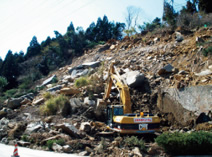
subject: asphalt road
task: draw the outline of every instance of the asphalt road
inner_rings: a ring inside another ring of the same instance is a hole
[[[21,147],[18,146],[18,155],[21,157],[75,157],[79,155],[71,154],[57,153],[46,151],[35,150],[27,148]],[[2,144],[0,144],[0,157],[11,157],[13,155],[14,147],[15,146],[10,146]]]

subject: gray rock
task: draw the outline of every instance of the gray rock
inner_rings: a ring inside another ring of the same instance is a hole
[[[131,71],[127,72],[125,76],[124,75],[127,84],[128,86],[133,88],[137,87],[142,86],[143,83],[145,78],[144,74],[143,74],[138,71]]]
[[[54,92],[60,90],[62,87],[62,85],[57,85],[53,87],[46,90],[46,91],[50,92]]]
[[[56,75],[54,75],[44,81],[43,82],[41,86],[41,87],[46,85],[50,83],[55,79],[56,79]]]
[[[66,146],[63,146],[63,152],[66,153],[71,153],[72,152],[72,148],[68,145],[64,145]]]
[[[55,126],[55,128],[60,129],[62,129],[63,132],[71,136],[72,137],[78,137],[79,130],[75,128],[76,127],[68,123],[63,123],[65,124],[59,124]]]
[[[89,71],[88,69],[78,69],[80,70],[74,69],[71,74],[72,79],[83,76],[87,75]]]
[[[178,72],[178,74],[182,74],[183,75],[188,74],[188,72],[183,70],[182,70]]]
[[[202,112],[207,113],[212,110],[212,95],[211,97],[212,89],[212,85],[207,85],[203,86],[196,86],[186,87],[182,89],[179,90],[174,88],[165,88],[160,90],[159,92],[157,105],[160,110],[165,113],[173,113],[173,114],[175,118],[181,125],[186,126],[192,121],[198,117]]]
[[[70,103],[73,115],[75,113],[77,113],[78,109],[82,107],[83,105],[83,104],[79,98],[72,98],[68,101],[70,101]]]
[[[79,153],[79,156],[87,156],[88,154],[88,152],[87,151],[83,151]]]
[[[20,147],[21,146],[25,147],[30,145],[30,142],[26,142],[21,140],[22,141],[18,141],[17,143]]]
[[[73,80],[71,76],[72,75],[65,75],[62,82],[73,82]]]
[[[167,65],[163,67],[163,68],[158,71],[158,74],[161,75],[165,74],[172,73],[174,68],[171,64],[167,64]]]
[[[2,138],[1,143],[6,144],[10,143],[9,142],[7,137],[3,137],[5,138]],[[1,136],[0,134],[0,138],[1,140]]]
[[[174,39],[178,42],[182,42],[184,40],[183,36],[180,32],[176,32],[176,39]]]
[[[91,129],[91,126],[89,122],[83,122],[82,124],[81,122],[80,129],[78,130],[83,131],[87,133],[90,133]]]
[[[55,143],[53,143],[52,149],[56,152],[63,152],[63,147]]]
[[[202,71],[199,73],[195,73],[196,76],[204,76],[212,74],[212,71],[208,69],[207,69],[203,71]]]
[[[31,122],[33,123],[29,123],[27,126],[26,131],[25,129],[25,134],[30,134],[36,132],[42,128],[42,125],[38,122]]]
[[[94,62],[83,63],[82,66],[85,68],[95,68],[99,66],[100,64],[100,62],[98,61]]]
[[[33,100],[34,96],[34,94],[33,93],[29,93],[27,94],[20,97],[22,97],[28,99]]]
[[[6,100],[6,104],[5,104],[8,108],[12,109],[16,109],[20,107],[21,106],[21,102],[25,99],[22,97],[18,97],[20,98],[13,98]]]
[[[84,104],[91,106],[94,106],[95,105],[95,101],[94,100],[90,100],[89,97],[85,97],[84,100]]]

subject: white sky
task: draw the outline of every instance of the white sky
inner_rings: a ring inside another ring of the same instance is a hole
[[[156,17],[162,18],[162,14],[163,0],[0,0],[0,56],[3,60],[8,51],[8,50],[12,50],[13,53],[22,51],[26,52],[26,50],[33,36],[37,37],[39,44],[48,37],[46,36],[54,37],[54,30],[56,30],[63,35],[72,21],[76,29],[78,26],[82,26],[85,30],[92,22],[96,22],[98,17],[102,18],[105,14],[108,17],[109,21],[120,22],[125,22],[124,18],[125,16],[127,6],[135,6],[141,8],[142,12],[141,16],[141,20],[139,24],[143,25],[143,22],[150,22]],[[186,0],[175,0],[175,7],[180,10],[183,4],[185,6]]]

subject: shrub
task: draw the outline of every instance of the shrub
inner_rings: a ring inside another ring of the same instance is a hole
[[[65,143],[64,139],[60,139],[56,140],[48,140],[46,144],[49,150],[52,150],[52,147],[54,143],[55,143],[62,146],[66,144]]]
[[[203,54],[206,58],[208,55],[212,55],[212,46],[211,46],[207,48],[202,51]]]
[[[124,140],[124,145],[130,147],[139,147],[140,150],[146,151],[145,144],[145,143],[143,139],[139,139],[135,136],[130,136],[132,137],[126,137]]]
[[[10,89],[8,90],[4,93],[6,98],[14,97],[14,96],[18,91],[18,89]]]
[[[28,135],[22,135],[21,137],[21,141],[22,140],[26,142],[30,142],[30,139]]]
[[[77,88],[85,86],[89,84],[89,81],[87,77],[80,77],[80,78],[75,80],[75,83],[74,83]]]
[[[43,93],[44,100],[45,98],[47,100],[52,98],[53,96],[50,92],[47,92]]]
[[[8,84],[8,82],[6,78],[1,76],[0,77],[0,88],[2,88]]]
[[[192,29],[197,27],[201,27],[205,25],[210,26],[212,24],[211,20],[212,22],[212,14],[208,14],[200,16],[200,14],[199,13],[193,14],[188,13],[184,12],[186,13],[181,13],[177,18],[177,26],[188,28]]]
[[[69,103],[69,101],[67,97],[63,95],[59,95],[56,97],[52,97],[45,102],[45,104],[40,107],[41,114],[48,115],[54,115],[63,108],[65,104]]]
[[[161,135],[156,138],[156,141],[160,147],[161,145],[167,153],[174,155],[199,155],[212,154],[212,149],[211,151],[212,145],[212,132],[206,132],[200,131],[200,132],[184,133],[165,133]]]

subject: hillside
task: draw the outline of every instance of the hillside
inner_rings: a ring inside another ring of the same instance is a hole
[[[0,115],[0,139],[2,143],[11,144],[17,139],[19,145],[25,146],[35,149],[48,149],[50,141],[57,140],[57,144],[53,144],[49,149],[60,152],[73,153],[80,153],[80,155],[101,156],[113,156],[122,154],[123,156],[158,155],[167,156],[163,149],[154,142],[154,137],[141,137],[146,140],[144,144],[146,149],[136,149],[139,145],[132,147],[123,142],[126,137],[106,137],[102,138],[97,134],[102,131],[108,131],[104,123],[104,119],[95,115],[95,107],[98,98],[103,98],[107,72],[111,63],[115,60],[117,68],[122,76],[132,71],[136,71],[145,76],[142,81],[134,82],[134,85],[129,85],[133,112],[137,113],[142,112],[150,112],[157,115],[161,118],[160,134],[164,132],[193,132],[199,130],[211,130],[212,126],[211,122],[212,116],[212,50],[212,27],[189,30],[180,27],[175,31],[165,30],[155,33],[149,33],[145,35],[137,35],[130,37],[126,37],[122,40],[110,40],[103,45],[98,45],[92,49],[88,49],[82,56],[73,58],[72,63],[52,72],[46,77],[36,81],[31,89],[36,90],[37,94],[29,93],[18,98],[11,98],[5,101],[1,108]],[[56,109],[51,110],[46,107],[48,101],[59,96],[63,98],[63,104],[59,106],[60,101],[51,102],[50,104],[58,103]],[[113,89],[111,97],[117,102],[119,98],[117,91]],[[78,82],[82,76],[86,83]],[[126,79],[136,77],[132,75],[124,78]]]

